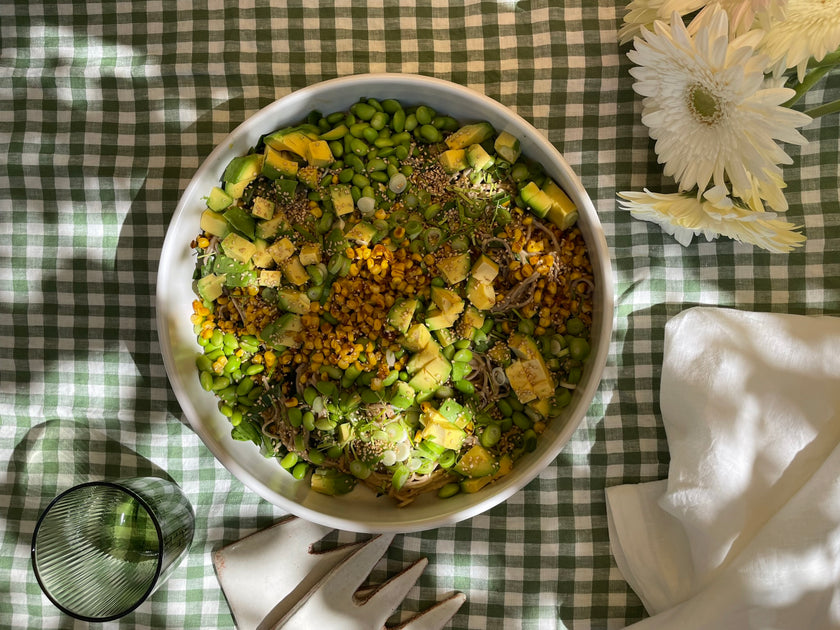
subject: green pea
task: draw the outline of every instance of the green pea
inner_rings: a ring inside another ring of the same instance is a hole
[[[206,392],[212,390],[214,379],[212,373],[207,371],[203,371],[199,373],[199,378],[201,386]]]
[[[469,396],[475,394],[475,389],[474,385],[469,381],[465,380],[455,381],[455,388],[461,392]]]
[[[429,143],[436,143],[441,141],[442,137],[441,133],[438,129],[433,126],[429,124],[423,124],[419,129],[419,136],[425,141]]]
[[[460,484],[452,482],[446,484],[439,489],[437,494],[438,498],[444,499],[449,498],[456,495],[460,492]]]
[[[298,462],[292,470],[292,476],[297,480],[302,480],[306,475],[308,471],[309,467],[307,463],[303,462]]]

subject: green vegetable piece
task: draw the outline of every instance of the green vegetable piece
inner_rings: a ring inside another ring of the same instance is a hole
[[[451,134],[445,141],[446,145],[451,149],[464,149],[469,146],[475,144],[480,144],[489,138],[494,134],[495,130],[489,122],[478,122],[463,126],[457,131]]]
[[[494,474],[499,469],[499,464],[495,457],[484,447],[479,444],[475,444],[463,455],[454,468],[455,471],[469,478],[476,478],[483,477]]]

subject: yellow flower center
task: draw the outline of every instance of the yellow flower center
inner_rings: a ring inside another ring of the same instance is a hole
[[[694,84],[688,88],[687,95],[688,106],[697,121],[708,125],[712,125],[718,122],[721,118],[723,114],[720,101],[704,86],[700,84]]]

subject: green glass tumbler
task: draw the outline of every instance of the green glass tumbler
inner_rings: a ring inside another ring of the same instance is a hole
[[[139,477],[114,481],[97,481],[78,485],[57,496],[43,512],[35,528],[31,550],[34,573],[44,593],[62,611],[78,619],[99,622],[116,619],[133,611],[166,580],[188,552],[194,533],[194,513],[191,505],[176,483],[155,477]]]

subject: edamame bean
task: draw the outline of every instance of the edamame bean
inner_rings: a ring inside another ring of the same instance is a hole
[[[442,133],[436,128],[429,124],[424,124],[419,129],[419,135],[421,139],[429,143],[436,143],[442,141]]]
[[[389,121],[389,117],[386,113],[382,112],[377,112],[371,117],[370,124],[372,128],[378,131],[383,129],[387,125]]]
[[[296,428],[301,426],[302,422],[303,414],[299,407],[292,407],[287,410],[287,415],[289,423],[292,427]]]
[[[212,361],[205,355],[198,355],[196,358],[196,365],[199,370],[203,372],[212,372]]]
[[[366,103],[356,103],[350,107],[350,111],[361,120],[368,121],[373,117],[377,110],[372,106]]]
[[[261,373],[264,369],[264,365],[260,364],[252,364],[246,369],[245,374],[248,376],[252,376]]]
[[[462,380],[455,382],[455,388],[469,397],[475,393],[475,389],[474,384],[466,380]]]
[[[289,452],[280,460],[280,464],[282,468],[288,470],[294,467],[298,462],[298,455],[293,452]]]
[[[309,467],[307,463],[303,462],[298,462],[292,470],[292,476],[297,480],[302,480],[306,475],[308,471]]]
[[[456,495],[460,492],[460,484],[452,482],[446,484],[439,489],[437,494],[438,498],[444,499],[449,498]]]
[[[369,148],[367,144],[362,140],[358,138],[353,138],[350,142],[350,149],[355,155],[360,156],[367,155]]]
[[[372,127],[368,126],[363,130],[362,134],[364,139],[369,143],[374,143],[379,136],[378,132]]]
[[[322,133],[319,137],[321,140],[330,141],[338,140],[344,137],[349,131],[348,126],[342,124],[335,127],[326,133]]]
[[[516,426],[523,430],[529,429],[532,425],[532,421],[524,412],[518,411],[514,411],[512,416],[513,422]]]
[[[569,342],[569,356],[573,359],[581,361],[587,358],[590,352],[590,347],[588,343],[585,339],[578,337],[573,337]]]
[[[453,361],[460,362],[469,363],[473,358],[473,353],[468,349],[464,348],[458,350],[453,357]]]
[[[417,120],[420,125],[426,125],[431,123],[435,115],[435,111],[428,106],[420,105],[415,112],[415,116]]]
[[[509,403],[505,399],[501,399],[497,401],[497,407],[504,417],[512,417],[513,410]]]
[[[199,373],[199,378],[201,386],[205,391],[211,391],[213,386],[214,380],[212,374],[208,371],[203,371]]]
[[[315,415],[310,411],[308,411],[303,414],[302,419],[302,426],[308,431],[313,431],[315,428]]]
[[[500,425],[497,423],[490,423],[485,428],[480,437],[480,444],[486,448],[491,448],[499,442],[502,433]]]
[[[247,378],[240,381],[238,385],[236,390],[237,396],[243,396],[249,393],[256,383],[251,379]]]

